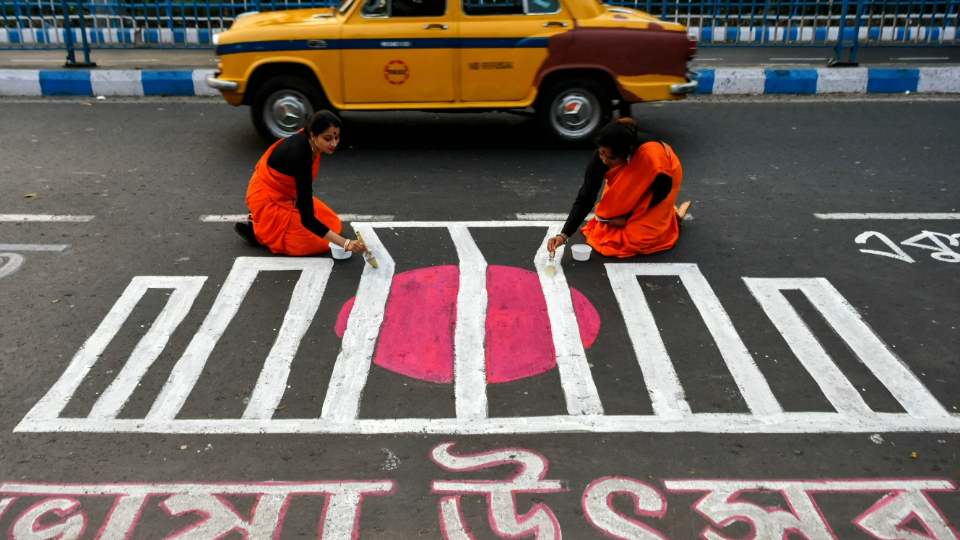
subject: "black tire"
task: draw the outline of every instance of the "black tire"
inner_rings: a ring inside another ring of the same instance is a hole
[[[581,145],[591,143],[606,124],[612,120],[613,108],[610,96],[598,82],[588,79],[566,79],[553,84],[542,93],[536,107],[537,115],[542,129],[557,142],[570,145]],[[577,111],[562,112],[572,106],[577,106]]]
[[[325,108],[326,102],[320,91],[304,80],[295,76],[277,76],[268,80],[258,89],[251,108],[252,119],[255,127],[261,136],[270,141],[288,137],[305,127],[306,122],[315,111]],[[281,111],[286,111],[286,116],[279,118]]]

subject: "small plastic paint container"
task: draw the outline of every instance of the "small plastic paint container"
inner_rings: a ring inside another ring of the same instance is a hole
[[[574,260],[581,261],[585,261],[589,260],[592,249],[589,245],[583,244],[579,244],[571,246],[572,255]]]
[[[331,244],[331,253],[333,258],[339,260],[343,260],[348,259],[352,256],[352,252],[344,250],[344,248],[335,244]]]

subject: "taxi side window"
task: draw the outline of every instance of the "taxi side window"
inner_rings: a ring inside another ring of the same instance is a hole
[[[558,13],[560,9],[559,0],[463,0],[464,13],[469,16],[496,15],[551,14]]]
[[[439,17],[446,14],[446,0],[367,0],[363,6],[361,12],[362,16],[369,18],[376,18],[425,17]]]
[[[558,13],[560,10],[559,0],[527,0],[527,14],[551,14]]]
[[[465,14],[471,16],[494,15],[520,15],[524,14],[523,0],[463,0],[463,9]]]

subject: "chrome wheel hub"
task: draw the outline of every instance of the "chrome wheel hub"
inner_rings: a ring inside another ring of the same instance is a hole
[[[286,89],[277,92],[270,96],[263,114],[265,122],[272,133],[279,138],[289,137],[305,127],[308,119],[313,113],[313,108],[306,96],[294,90]]]
[[[591,132],[600,121],[600,106],[592,94],[576,89],[572,89],[556,98],[553,105],[551,119],[554,126],[561,134],[571,138],[581,137]]]

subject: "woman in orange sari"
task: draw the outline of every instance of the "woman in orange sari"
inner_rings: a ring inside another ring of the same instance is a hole
[[[342,224],[338,215],[312,194],[312,183],[318,172],[321,154],[333,154],[339,144],[341,123],[339,117],[328,111],[319,111],[310,118],[305,129],[290,137],[277,142],[261,158],[249,183],[246,200],[250,213],[250,221],[235,224],[235,230],[251,245],[268,247],[273,253],[297,256],[314,255],[330,251],[331,242],[351,252],[362,253],[367,248],[358,240],[348,240],[340,236]]]
[[[688,200],[677,209],[675,205],[682,178],[681,164],[670,146],[638,131],[636,122],[628,117],[607,125],[601,132],[598,139],[599,148],[588,165],[585,175],[585,179],[562,232],[548,241],[548,250],[552,253],[560,246],[565,244],[590,212],[605,179],[606,185],[595,211],[595,217],[581,229],[589,245],[603,255],[623,258],[671,249],[678,239],[680,225],[690,204]]]

